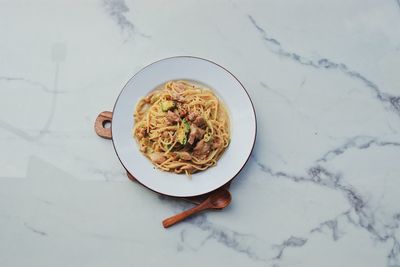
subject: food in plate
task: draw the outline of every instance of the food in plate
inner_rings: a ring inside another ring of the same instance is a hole
[[[183,80],[179,81],[169,81],[159,87],[140,100],[136,106],[134,115],[135,123],[133,134],[139,145],[140,151],[156,166],[161,170],[190,175],[195,172],[203,170],[215,165],[229,144],[230,140],[230,129],[228,113],[222,101],[215,95],[213,91],[197,83]]]

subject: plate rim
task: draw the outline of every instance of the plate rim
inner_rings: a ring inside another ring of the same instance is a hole
[[[254,150],[255,145],[257,137],[257,117],[255,109],[254,104],[248,92],[244,86],[238,78],[231,72],[226,68],[219,64],[211,60],[204,58],[195,56],[187,55],[179,55],[177,56],[173,56],[160,59],[149,64],[143,67],[134,74],[125,84],[120,91],[115,101],[113,106],[112,113],[114,114],[115,109],[119,99],[122,93],[129,83],[140,73],[147,68],[162,61],[177,58],[189,58],[201,60],[206,61],[219,67],[228,73],[238,82],[250,101],[253,114],[254,114],[254,123],[255,127],[252,146],[244,162],[236,174],[228,180],[223,184],[218,187],[208,191],[200,194],[190,195],[176,195],[163,193],[149,187],[141,182],[138,178],[131,174],[122,161],[117,151],[114,140],[112,132],[112,120],[110,129],[111,133],[111,139],[116,156],[117,155],[118,159],[125,170],[127,172],[141,185],[150,190],[161,195],[180,198],[185,198],[199,196],[207,194],[229,183],[241,172],[248,162]]]

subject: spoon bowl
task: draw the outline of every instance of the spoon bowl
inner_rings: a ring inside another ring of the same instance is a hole
[[[211,194],[209,198],[208,199],[212,206],[212,208],[210,205],[210,208],[217,209],[222,209],[228,206],[230,203],[232,199],[230,192],[228,190],[222,189],[224,190],[217,190],[215,194]]]

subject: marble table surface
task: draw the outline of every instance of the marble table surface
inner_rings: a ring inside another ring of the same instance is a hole
[[[276,266],[400,266],[400,0],[350,1],[247,1],[243,0],[169,1],[108,0],[78,1],[58,0],[23,1],[1,0],[0,8],[0,266]],[[111,109],[120,90],[132,75],[151,62],[175,55],[192,55],[210,59],[226,67],[240,79],[253,99],[258,118],[258,132],[256,146],[251,159],[232,185],[233,202],[225,211],[204,213],[167,230],[160,226],[164,218],[190,207],[189,203],[162,197],[128,180],[108,140],[98,138],[93,131],[93,122],[100,111]]]

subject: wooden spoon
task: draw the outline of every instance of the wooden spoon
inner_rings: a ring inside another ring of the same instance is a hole
[[[220,189],[210,194],[210,196],[198,205],[190,209],[166,219],[162,222],[163,226],[167,228],[181,221],[194,214],[207,209],[222,209],[229,205],[231,201],[231,195],[229,191],[225,189]]]

